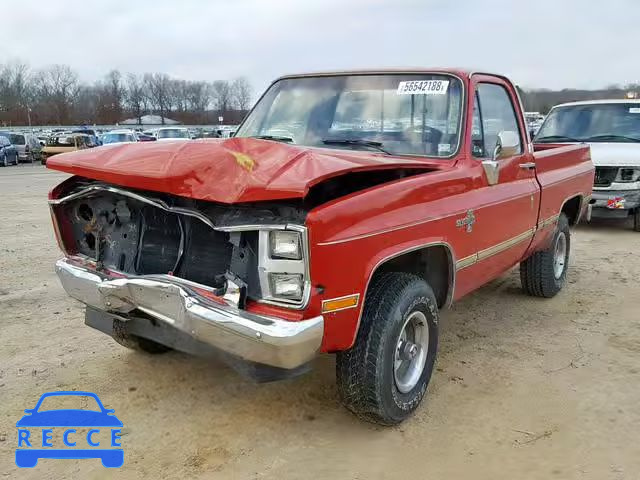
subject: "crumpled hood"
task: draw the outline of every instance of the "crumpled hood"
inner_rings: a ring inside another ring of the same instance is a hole
[[[605,143],[595,142],[590,144],[592,160],[595,166],[633,167],[640,167],[640,143]]]
[[[412,168],[434,170],[434,165],[421,159],[400,158],[374,152],[320,149],[293,146],[278,142],[247,138],[232,138],[223,140],[199,140],[187,142],[143,142],[125,145],[112,145],[58,155],[47,160],[47,168],[131,188],[162,192],[201,200],[229,203],[296,198],[303,198],[311,186],[328,178],[355,171],[391,168]]]

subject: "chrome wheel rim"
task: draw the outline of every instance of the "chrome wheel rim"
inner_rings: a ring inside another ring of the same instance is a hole
[[[566,236],[564,232],[560,232],[557,238],[555,247],[554,260],[554,275],[556,279],[559,279],[562,275],[565,269],[567,248],[567,241]]]
[[[400,392],[405,393],[410,392],[418,383],[422,375],[426,362],[429,346],[429,326],[425,315],[420,311],[414,311],[406,319],[396,344],[394,359],[394,380],[397,388]]]

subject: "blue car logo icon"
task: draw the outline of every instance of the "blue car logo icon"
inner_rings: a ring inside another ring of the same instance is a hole
[[[34,408],[25,410],[26,415],[17,422],[18,432],[18,447],[16,451],[16,464],[20,467],[35,467],[39,458],[68,459],[100,458],[104,466],[114,468],[122,466],[124,457],[120,442],[122,422],[114,415],[114,410],[105,408],[97,395],[91,392],[61,391],[43,394]],[[43,401],[52,397],[84,397],[94,399],[99,410],[67,409],[46,410],[42,408]],[[65,448],[53,448],[53,429],[59,430]],[[80,433],[77,429],[88,430],[86,435]],[[85,443],[88,448],[83,448]]]

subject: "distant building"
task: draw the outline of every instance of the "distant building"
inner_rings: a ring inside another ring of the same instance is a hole
[[[140,118],[140,122],[138,122],[138,118],[133,118],[127,119],[119,123],[119,125],[163,125],[162,117],[158,115],[144,115]],[[164,120],[164,125],[176,125],[181,123],[181,122],[165,117]]]

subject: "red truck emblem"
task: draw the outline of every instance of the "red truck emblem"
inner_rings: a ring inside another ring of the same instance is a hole
[[[473,210],[468,210],[465,217],[456,220],[456,227],[466,227],[466,232],[468,233],[472,232],[474,223],[476,222],[476,218],[474,214]]]

